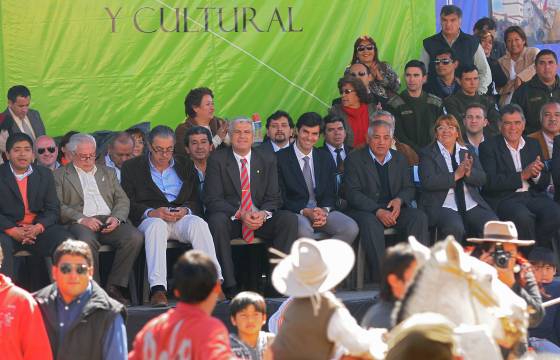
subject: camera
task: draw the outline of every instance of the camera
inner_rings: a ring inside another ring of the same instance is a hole
[[[503,268],[507,268],[508,266],[509,261],[511,257],[511,253],[504,250],[503,245],[499,244],[497,244],[495,250],[492,254],[492,255],[494,262],[498,267]]]

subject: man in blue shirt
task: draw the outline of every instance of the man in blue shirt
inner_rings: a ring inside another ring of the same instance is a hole
[[[90,359],[127,359],[127,340],[125,324],[126,312],[125,306],[110,297],[93,279],[94,270],[92,253],[89,247],[85,242],[73,240],[67,240],[58,247],[55,252],[52,273],[55,282],[34,294],[42,313],[53,354],[54,359],[77,359],[86,357]]]

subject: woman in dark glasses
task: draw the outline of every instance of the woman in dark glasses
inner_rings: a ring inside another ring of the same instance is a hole
[[[346,133],[345,146],[354,148],[366,145],[366,138],[369,122],[373,120],[373,114],[376,109],[376,104],[369,102],[367,90],[362,81],[357,77],[351,75],[347,75],[338,80],[338,87],[341,98],[339,102],[334,102],[332,107],[330,113],[342,118],[345,124]]]
[[[378,49],[376,43],[370,36],[364,35],[355,40],[353,54],[351,64],[359,62],[365,64],[371,71],[373,80],[371,86],[375,95],[388,99],[397,93],[400,85],[399,77],[387,62],[380,61],[378,55]]]

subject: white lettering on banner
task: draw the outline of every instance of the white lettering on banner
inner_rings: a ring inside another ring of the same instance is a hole
[[[170,359],[177,360],[192,360],[192,342],[189,338],[183,339],[178,339],[181,328],[184,320],[180,320],[174,327],[171,333],[171,336],[168,343],[167,349],[162,349],[158,351],[157,346],[157,342],[152,331],[146,331],[144,339],[144,343],[142,351],[144,360],[166,360]]]

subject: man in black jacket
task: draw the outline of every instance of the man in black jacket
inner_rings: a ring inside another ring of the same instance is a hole
[[[503,107],[501,111],[501,119],[499,125],[501,134],[485,141],[479,147],[480,159],[487,176],[487,181],[483,189],[483,195],[501,220],[508,220],[514,222],[519,233],[519,238],[525,240],[536,240],[540,246],[549,245],[552,237],[557,235],[560,224],[560,206],[546,195],[545,190],[550,181],[550,174],[544,166],[542,159],[543,155],[539,144],[535,139],[522,137],[526,122],[522,110],[518,105],[510,104]]]
[[[41,256],[51,256],[59,243],[73,237],[61,225],[57,225],[60,216],[59,203],[56,193],[52,172],[47,168],[40,166],[32,166],[33,158],[33,142],[27,134],[21,133],[15,133],[9,137],[6,144],[9,162],[0,166],[0,224],[0,243],[5,257],[1,271],[9,277],[14,277],[14,261],[13,254],[22,249]]]
[[[126,317],[126,310],[123,305],[110,297],[93,279],[93,259],[90,248],[84,241],[68,240],[61,244],[55,251],[52,272],[54,283],[38,291],[34,295],[41,311],[53,353],[53,358],[58,360],[73,359],[127,359],[127,340],[125,323]]]
[[[298,218],[298,237],[317,238],[320,233],[326,234],[330,237],[342,240],[348,243],[352,243],[357,235],[359,230],[356,222],[344,214],[334,209],[336,197],[335,186],[335,168],[331,157],[327,152],[313,148],[320,136],[322,119],[319,114],[312,112],[302,114],[296,123],[297,139],[290,147],[277,152],[279,183],[283,200],[283,208],[297,214]]]

